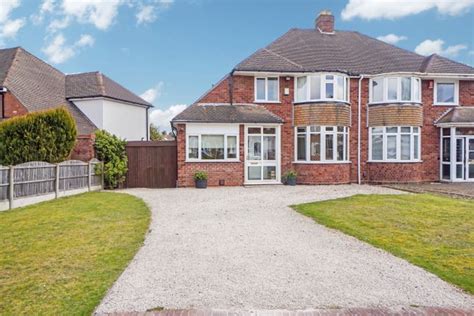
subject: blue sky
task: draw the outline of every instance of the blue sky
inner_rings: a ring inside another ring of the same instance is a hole
[[[395,0],[342,0],[338,1],[294,0],[148,0],[1,0],[0,5],[0,46],[5,47],[21,46],[65,72],[70,73],[99,70],[136,93],[145,97],[157,107],[151,119],[166,128],[170,117],[195,100],[243,59],[261,47],[265,46],[291,28],[312,28],[317,14],[324,9],[330,9],[336,17],[336,29],[355,30],[373,37],[389,36],[384,39],[406,49],[424,54],[437,53],[467,64],[474,65],[474,0],[423,0],[417,1]]]

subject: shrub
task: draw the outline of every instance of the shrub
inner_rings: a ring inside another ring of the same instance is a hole
[[[77,134],[75,121],[66,108],[62,107],[55,109],[31,113],[24,116],[15,117],[0,123],[0,165],[14,165],[30,161],[45,161],[51,163],[56,163],[67,159],[74,146]]]
[[[125,181],[128,168],[127,163],[128,161],[125,148],[126,141],[119,138],[103,130],[95,132],[95,137],[96,136],[94,145],[98,159],[104,163],[104,169],[103,172],[105,188],[114,189],[120,186]]]
[[[297,172],[293,170],[291,170],[287,171],[284,175],[284,178],[287,179],[293,179],[297,177]]]
[[[195,181],[196,180],[207,180],[208,178],[208,174],[204,171],[198,171],[196,172],[195,172],[193,177]]]

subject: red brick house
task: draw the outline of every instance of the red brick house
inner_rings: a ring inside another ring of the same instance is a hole
[[[334,30],[334,17],[329,12],[322,12],[316,20],[314,29],[292,29],[266,47],[259,50],[239,64],[207,93],[171,121],[177,133],[178,151],[178,186],[193,186],[193,175],[196,170],[208,171],[210,185],[234,185],[272,183],[281,183],[281,178],[288,169],[298,172],[297,182],[303,184],[412,182],[435,181],[474,181],[474,68],[437,55],[425,57],[366,36],[357,32]]]
[[[148,138],[148,111],[151,105],[119,84],[99,72],[93,72],[67,75],[58,70],[20,47],[0,50],[0,122],[12,117],[56,107],[65,106],[76,120],[78,139],[72,155],[73,159],[88,160],[94,157],[93,144],[93,132],[98,129],[104,129],[116,135],[129,140],[139,140]]]

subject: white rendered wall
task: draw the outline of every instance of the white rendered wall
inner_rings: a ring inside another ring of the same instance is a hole
[[[73,100],[74,104],[100,129],[103,129],[121,138],[129,141],[146,140],[147,134],[147,112],[145,107],[138,106],[108,99],[96,98],[98,99],[79,99]]]
[[[129,141],[146,140],[147,135],[147,112],[145,107],[136,106],[123,103],[117,101],[105,100],[104,99],[103,104],[104,111],[103,115],[104,129],[115,135],[116,135]]]
[[[103,120],[103,99],[88,99],[86,100],[74,100],[73,102],[99,129],[104,129]]]

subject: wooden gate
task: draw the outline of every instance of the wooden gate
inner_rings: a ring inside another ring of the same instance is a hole
[[[172,188],[176,187],[177,173],[177,145],[175,141],[136,141],[132,142],[128,142],[126,148],[128,159],[128,170],[126,184],[127,188]]]

